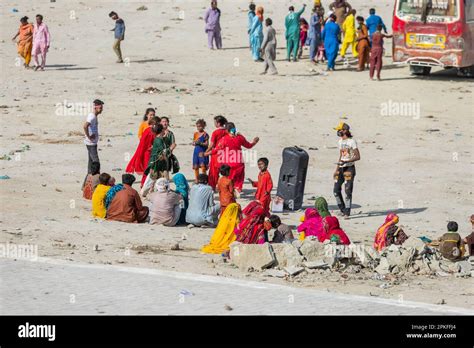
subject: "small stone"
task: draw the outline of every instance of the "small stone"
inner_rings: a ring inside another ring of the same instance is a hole
[[[457,266],[459,272],[462,273],[466,273],[466,274],[471,272],[472,268],[472,266],[470,262],[468,261],[459,261],[454,264]]]
[[[283,278],[286,276],[286,272],[282,270],[272,269],[267,269],[263,275],[266,276],[279,278]]]
[[[325,262],[323,260],[319,260],[317,261],[311,261],[305,262],[304,261],[303,266],[310,269],[324,269],[329,267],[329,265]]]
[[[294,276],[304,271],[304,268],[302,267],[285,267],[284,269],[290,276]]]
[[[180,247],[179,243],[174,244],[172,247],[171,245],[171,250],[182,250]]]

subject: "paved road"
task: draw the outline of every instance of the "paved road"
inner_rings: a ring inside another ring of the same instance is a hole
[[[218,277],[148,269],[101,265],[86,265],[48,259],[39,259],[35,262],[24,260],[0,259],[0,314],[132,314],[169,314],[174,315],[209,314],[282,314],[349,315],[371,314],[404,315],[427,314],[474,314],[464,309],[411,302],[400,303],[396,301],[367,297],[343,295],[257,282]]]

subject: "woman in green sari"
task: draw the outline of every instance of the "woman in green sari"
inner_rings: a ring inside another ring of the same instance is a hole
[[[170,150],[172,153],[176,146],[174,133],[170,130],[169,129],[169,118],[165,116],[163,116],[160,122],[163,127],[163,139]]]
[[[168,158],[169,163],[168,164],[168,171],[172,171],[173,174],[179,172],[180,168],[179,163],[176,157],[173,153],[173,151],[176,147],[175,137],[173,132],[169,128],[169,118],[163,115],[160,122],[163,127],[163,139],[166,145],[170,151]]]
[[[171,151],[164,137],[163,126],[160,124],[154,125],[156,128],[156,136],[154,140],[151,154],[149,163],[144,173],[146,175],[151,175],[152,179],[156,180],[161,177],[163,177],[169,180],[169,158],[171,154]]]

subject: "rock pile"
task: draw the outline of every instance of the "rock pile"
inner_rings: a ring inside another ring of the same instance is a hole
[[[358,273],[362,271],[374,273],[382,277],[390,275],[401,276],[405,274],[412,274],[446,276],[454,274],[459,277],[469,277],[474,276],[474,261],[472,257],[468,260],[454,262],[444,259],[436,249],[428,246],[418,238],[411,237],[402,245],[392,245],[379,253],[370,246],[366,246],[362,244],[352,244],[347,246],[337,245],[328,241],[321,243],[315,239],[307,238],[302,241],[298,240],[290,244],[244,244],[237,242],[232,243],[230,247],[230,258],[232,263],[243,271],[263,271],[263,275],[281,278],[294,277],[304,272],[312,273],[316,270],[325,270],[329,272],[341,271],[353,273]]]

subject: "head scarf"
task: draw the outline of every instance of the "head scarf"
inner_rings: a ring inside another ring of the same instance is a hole
[[[173,177],[173,181],[176,187],[176,192],[181,194],[182,198],[186,200],[188,199],[189,190],[189,186],[187,181],[185,177],[182,173],[176,173]]]
[[[155,190],[162,193],[165,192],[167,192],[169,187],[169,181],[165,178],[160,178],[156,181],[155,186]]]
[[[256,10],[256,16],[260,19],[258,20],[263,21],[263,17],[264,9],[262,6],[258,6]]]
[[[380,227],[379,228],[376,233],[373,246],[377,251],[381,251],[383,249],[387,246],[386,243],[387,234],[389,227],[398,223],[399,221],[399,216],[394,213],[389,213],[386,217],[384,224]]]
[[[332,216],[331,215],[328,208],[328,204],[324,197],[318,197],[315,202],[315,207],[321,217],[324,218],[330,216]]]
[[[265,211],[262,205],[259,201],[252,201],[246,206],[242,212],[244,217],[240,223],[237,227],[235,231],[236,236],[236,240],[242,243],[249,244],[261,244],[265,242],[264,238],[265,232],[264,225]]]
[[[333,216],[328,216],[323,220],[325,232],[326,232],[326,239],[333,240],[341,244],[347,245],[351,243],[348,237],[344,231],[340,228],[339,222],[337,218]]]
[[[326,235],[324,231],[323,224],[323,219],[315,208],[307,208],[305,211],[305,218],[303,223],[298,226],[297,231],[304,233],[304,238],[311,236],[316,236],[321,243],[326,239],[325,237]]]
[[[108,209],[108,208],[116,194],[118,192],[124,189],[123,184],[118,184],[116,185],[115,185],[109,189],[106,195],[105,202],[106,209]]]

